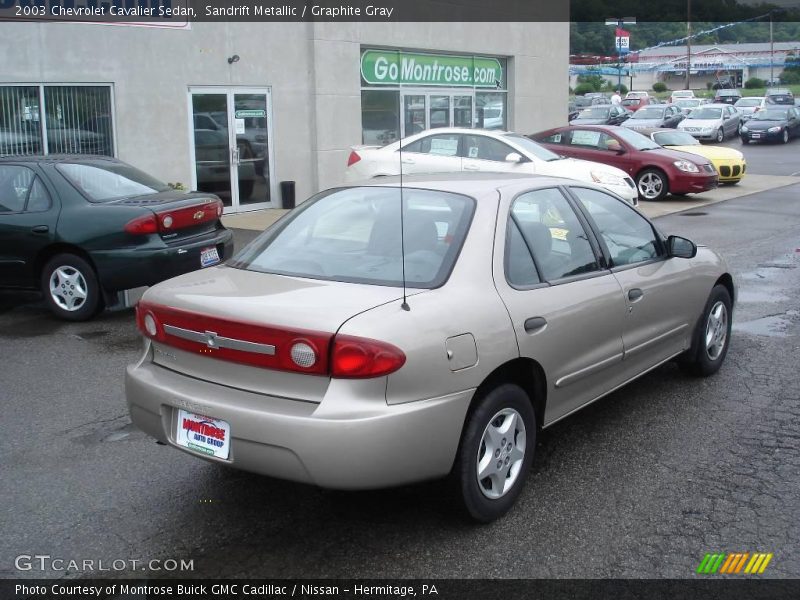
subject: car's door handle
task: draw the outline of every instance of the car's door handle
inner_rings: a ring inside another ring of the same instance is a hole
[[[540,331],[546,327],[547,323],[546,319],[542,317],[533,317],[527,319],[524,324],[524,328],[527,333],[531,334]]]
[[[40,225],[32,228],[31,231],[38,234],[47,233],[49,232],[49,227],[45,225]]]
[[[633,302],[637,301],[643,297],[644,293],[641,289],[637,288],[631,288],[628,293],[628,299]]]
[[[403,158],[402,161],[402,163],[407,164],[415,164],[415,163],[414,159],[410,158]]]
[[[479,168],[477,165],[473,165],[467,164],[463,166],[464,170],[476,171],[480,169]]]

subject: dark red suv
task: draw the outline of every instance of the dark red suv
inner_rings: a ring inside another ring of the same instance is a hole
[[[612,126],[570,126],[552,129],[527,136],[560,155],[598,162],[620,168],[631,176],[636,183],[640,199],[646,200],[660,200],[669,193],[680,196],[689,193],[697,193],[716,188],[718,184],[718,174],[712,163],[701,156],[663,148],[642,134],[622,127]]]

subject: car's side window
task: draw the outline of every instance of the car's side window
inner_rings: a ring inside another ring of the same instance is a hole
[[[652,226],[644,217],[620,200],[605,193],[592,189],[573,186],[572,190],[597,225],[598,230],[609,251],[613,266],[629,265],[655,259],[660,256],[660,245]]]
[[[27,202],[26,209],[27,212],[41,212],[49,210],[53,204],[49,193],[39,177],[36,177],[30,189]]]
[[[506,277],[510,284],[516,287],[527,287],[541,282],[529,248],[524,239],[516,220],[511,218],[508,225],[509,230],[506,251]]]
[[[507,155],[516,151],[511,147],[504,143],[496,139],[481,135],[464,135],[464,158],[502,162],[505,161]]]
[[[551,281],[601,270],[587,235],[577,216],[559,189],[555,188],[545,188],[520,195],[514,202],[511,209],[510,220],[518,229],[523,241],[531,252],[543,280]]]
[[[543,143],[560,144],[562,145],[571,143],[569,141],[571,136],[569,131],[566,132],[558,132],[540,139],[536,140]]]
[[[425,137],[410,144],[403,146],[403,151],[450,157],[457,157],[460,138],[460,134],[439,134]]]
[[[13,165],[0,165],[0,213],[19,212],[24,210],[26,201],[32,184],[34,180],[34,175],[33,171],[25,167]]]

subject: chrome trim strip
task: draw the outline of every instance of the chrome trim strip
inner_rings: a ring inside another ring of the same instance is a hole
[[[268,355],[275,355],[276,350],[274,345],[252,342],[219,336],[215,332],[209,331],[200,332],[186,329],[170,325],[164,325],[165,332],[173,336],[190,341],[197,342],[212,348],[225,348],[240,351]]]

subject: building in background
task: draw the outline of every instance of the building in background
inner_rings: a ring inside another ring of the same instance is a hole
[[[445,126],[504,128],[530,132],[561,124],[566,117],[567,95],[564,73],[568,55],[569,23],[224,23],[194,23],[180,27],[50,23],[5,23],[0,48],[8,60],[0,75],[0,154],[83,152],[117,156],[165,181],[219,193],[230,212],[281,206],[279,181],[296,180],[298,202],[319,190],[342,183],[350,145],[383,144],[426,128]]]

